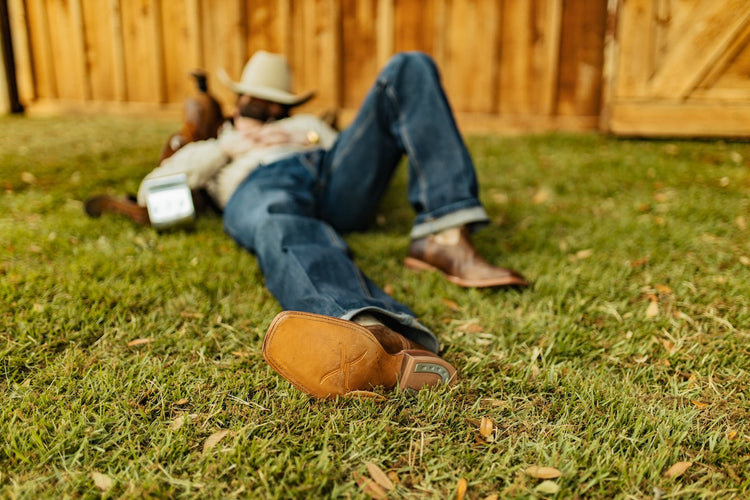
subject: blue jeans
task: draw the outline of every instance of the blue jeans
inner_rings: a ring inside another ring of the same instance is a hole
[[[348,319],[366,310],[395,330],[436,352],[439,345],[433,333],[421,323],[410,309],[381,290],[355,265],[340,233],[364,229],[369,224],[402,156],[407,154],[409,167],[408,198],[416,214],[411,237],[416,238],[448,228],[468,224],[485,224],[488,218],[479,200],[476,175],[472,161],[457,128],[435,65],[429,57],[420,53],[402,53],[393,57],[381,72],[352,124],[344,130],[330,149],[297,154],[257,168],[236,190],[224,210],[224,229],[239,245],[256,254],[268,288],[284,309],[310,312]]]

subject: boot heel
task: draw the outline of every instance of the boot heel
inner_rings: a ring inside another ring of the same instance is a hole
[[[425,387],[430,387],[440,385],[451,385],[455,379],[456,371],[451,364],[439,357],[425,351],[403,351],[403,358],[400,381],[399,381],[401,388],[412,389],[417,391]]]

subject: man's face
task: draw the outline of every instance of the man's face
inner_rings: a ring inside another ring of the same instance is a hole
[[[243,117],[252,118],[264,122],[268,122],[282,119],[289,116],[289,107],[285,105],[247,95],[238,95],[236,103],[236,107],[238,115]]]

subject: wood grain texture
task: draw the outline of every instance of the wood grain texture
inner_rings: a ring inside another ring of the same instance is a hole
[[[541,124],[588,123],[600,110],[606,0],[342,0],[10,0],[15,11],[14,36],[22,36],[28,43],[19,45],[15,59],[20,62],[19,82],[26,104],[53,107],[56,99],[64,100],[65,107],[80,101],[82,106],[96,102],[137,106],[178,107],[194,88],[187,72],[200,66],[209,72],[209,87],[228,108],[236,96],[216,78],[220,67],[237,81],[248,58],[259,49],[287,54],[294,74],[296,92],[317,89],[317,98],[302,109],[310,111],[338,108],[351,111],[359,105],[382,65],[397,51],[416,50],[430,54],[439,66],[448,98],[456,112],[484,123],[520,123]],[[563,115],[572,119],[558,120]]]

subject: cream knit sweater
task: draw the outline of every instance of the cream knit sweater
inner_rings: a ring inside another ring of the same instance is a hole
[[[205,188],[216,203],[223,209],[239,184],[259,165],[274,162],[294,153],[320,148],[329,149],[337,137],[337,132],[315,115],[300,114],[275,122],[264,124],[251,119],[240,118],[234,127],[228,124],[220,130],[218,138],[189,143],[165,160],[145,177],[143,181],[176,174],[184,173],[191,189]],[[145,206],[146,192],[142,181],[138,194],[138,204]]]

